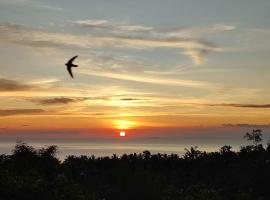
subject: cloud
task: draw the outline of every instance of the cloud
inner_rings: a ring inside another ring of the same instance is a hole
[[[65,105],[73,103],[77,103],[85,101],[89,101],[104,100],[102,101],[108,100],[112,100],[110,99],[114,97],[113,95],[109,96],[110,95],[106,96],[70,96],[52,97],[49,96],[45,97],[36,97],[32,98],[28,97],[22,98],[25,100],[35,103],[39,105],[47,106],[60,105]]]
[[[224,103],[220,104],[206,104],[209,106],[218,106],[227,107],[242,108],[256,108],[261,109],[266,108],[270,108],[270,104],[229,104]]]
[[[174,66],[172,67],[170,68],[172,69],[162,70],[163,71],[157,70],[145,70],[142,72],[146,74],[159,75],[174,75],[180,73],[186,73],[187,70],[191,70],[193,68],[190,66]],[[196,69],[197,71],[197,66]]]
[[[94,20],[78,20],[74,22],[72,23],[74,23],[81,26],[91,28],[104,28],[108,27],[109,21],[107,20],[96,20],[92,19]]]
[[[119,100],[126,101],[144,101],[149,99],[145,99],[133,98],[123,98]]]
[[[199,65],[203,63],[206,55],[209,53],[209,50],[203,49],[189,49],[191,50],[187,50],[187,51],[183,53],[191,57],[194,62],[194,63]]]
[[[170,75],[183,74],[198,73],[218,73],[216,72],[223,73],[229,73],[237,71],[240,71],[237,69],[225,69],[207,68],[199,68],[196,66],[171,66],[170,68],[164,69],[161,70],[157,68],[156,70],[145,70],[142,72],[146,74],[159,75]]]
[[[233,127],[248,128],[270,128],[270,124],[222,124],[223,126],[228,127]]]
[[[223,49],[217,47],[217,46],[202,39],[204,34],[208,34],[212,33],[233,31],[236,27],[231,25],[221,24],[216,24],[203,26],[189,27],[180,27],[161,29],[163,28],[156,28],[149,26],[136,25],[125,22],[118,22],[111,20],[93,19],[95,20],[80,20],[72,22],[83,27],[88,27],[90,31],[106,29],[106,34],[111,36],[120,38],[121,40],[128,39],[133,40],[137,43],[140,43],[143,47],[143,43],[147,48],[165,47],[170,48],[179,48],[184,50],[183,54],[187,55],[193,60],[195,64],[202,64],[204,61],[204,57],[209,53],[213,51],[219,51]],[[174,45],[168,44],[170,42],[174,43]]]
[[[7,23],[4,23],[0,24],[0,42],[5,42],[17,44],[31,47],[40,49],[43,48],[62,48],[70,46],[87,47],[87,45],[83,43],[87,42],[87,38],[81,36],[77,36],[69,34],[50,32],[40,29],[35,29],[20,25]]]
[[[0,116],[6,116],[21,115],[27,115],[40,114],[46,111],[42,110],[43,109],[7,109],[5,110],[0,110]]]
[[[144,32],[153,30],[153,27],[150,27],[138,25],[121,25],[123,26],[118,26],[118,30],[123,31],[128,31],[132,32],[130,31],[140,32]]]
[[[84,61],[83,60],[83,65],[91,66],[91,69],[95,70],[106,71],[122,71],[120,72],[126,71],[131,72],[135,71],[138,72],[138,70],[142,69],[146,66],[145,65],[139,61],[134,59],[129,56],[124,56],[119,57],[112,55],[107,55],[99,53],[91,53],[90,55],[89,53],[89,58]]]
[[[182,50],[184,54],[189,56],[196,64],[200,64],[204,61],[203,57],[212,52],[220,51],[224,50],[213,43],[202,39],[198,37],[193,37],[194,34],[190,34],[189,37],[173,34],[169,31],[162,31],[149,27],[138,25],[126,24],[116,25],[112,25],[106,20],[91,20],[83,21],[76,21],[77,25],[104,29],[105,28],[111,30],[109,31],[95,32],[77,35],[65,33],[50,32],[40,29],[36,29],[9,23],[0,24],[0,41],[18,44],[40,49],[45,48],[65,48],[69,47],[88,48],[99,48],[103,47],[122,48],[135,48],[139,49],[160,48],[170,48]],[[213,31],[218,28],[212,28],[209,29]],[[219,28],[220,32],[221,28]]]
[[[60,97],[56,97],[58,98],[42,99],[38,99],[32,100],[32,101],[42,105],[51,105],[64,104],[68,104],[72,103],[79,102],[86,100],[88,98],[76,98]]]
[[[31,95],[32,93],[33,92],[45,92],[49,90],[47,89],[56,89],[55,83],[59,82],[59,80],[57,79],[34,79],[26,82],[22,81],[9,79],[0,77],[0,92],[3,92],[3,96],[4,95],[9,92],[11,92],[14,94],[20,95],[23,93],[16,93],[19,92],[25,92],[31,91]]]
[[[61,11],[64,9],[62,8],[53,6],[45,4],[43,4],[37,0],[10,0],[6,1],[0,1],[0,5],[2,4],[6,5],[15,6],[24,6],[33,8],[38,9],[44,10],[57,11]]]
[[[0,91],[4,92],[9,91],[7,92],[12,91],[24,91],[31,90],[35,88],[35,86],[32,86],[27,84],[21,83],[17,81],[8,79],[0,78]]]
[[[82,20],[72,21],[72,23],[73,23],[80,26],[88,28],[101,29],[106,29],[111,32],[116,33],[134,32],[138,32],[149,31],[153,30],[153,27],[148,26],[136,25],[125,22],[117,22],[112,20],[96,19],[91,19],[87,20]]]
[[[156,37],[171,38],[187,36],[195,36],[200,35],[204,33],[213,33],[218,32],[231,31],[236,29],[236,27],[231,25],[222,24],[204,25],[192,27],[185,27],[163,28],[155,28],[151,26],[140,25],[131,23],[126,21],[120,21],[101,19],[86,19],[88,20],[83,20],[71,21],[72,23],[83,27],[87,27],[90,29],[94,28],[103,29],[107,29],[107,31],[114,33],[118,33],[125,34],[125,32],[134,32],[134,30],[136,34],[142,33],[146,33],[152,37]]]
[[[220,24],[216,24],[211,27],[213,27],[213,31],[231,31],[236,29],[236,27],[231,25]]]
[[[167,79],[163,78],[161,79],[158,77],[150,77],[134,75],[123,73],[104,72],[98,71],[81,70],[80,73],[88,75],[95,76],[110,78],[115,79],[130,81],[145,83],[156,84],[164,85],[177,86],[181,86],[197,88],[205,88],[209,89],[214,88],[216,87],[210,84],[210,83],[199,81],[186,80],[174,79]]]

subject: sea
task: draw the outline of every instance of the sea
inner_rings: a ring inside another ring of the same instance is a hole
[[[56,145],[58,149],[56,157],[57,156],[60,160],[64,160],[67,156],[72,155],[79,156],[83,155],[90,156],[94,155],[96,157],[112,156],[114,153],[118,156],[125,154],[137,153],[141,153],[146,150],[150,151],[152,154],[156,153],[177,154],[180,156],[185,155],[186,149],[197,146],[198,150],[210,152],[217,151],[224,145],[225,145],[224,141],[217,142],[197,141],[165,140],[152,139],[144,140],[111,140],[89,139],[59,140],[61,139],[51,140],[45,139],[47,140],[24,140],[23,142],[37,149],[50,146],[52,145]],[[8,155],[11,154],[16,144],[23,141],[9,140],[0,140],[0,154],[4,154]],[[240,150],[241,143],[235,142],[230,144],[234,150]]]

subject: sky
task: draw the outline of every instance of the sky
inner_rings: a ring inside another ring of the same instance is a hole
[[[270,0],[264,0],[167,0],[76,0],[0,0],[0,138],[117,138],[120,131],[126,131],[126,138],[156,138],[173,139],[183,137],[202,139],[208,138],[232,141],[241,137],[247,130],[262,129],[268,138],[270,131],[270,67]],[[74,79],[70,78],[64,64],[74,55],[80,56],[74,61],[80,67],[73,69]]]

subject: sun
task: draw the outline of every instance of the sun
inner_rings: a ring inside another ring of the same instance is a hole
[[[127,134],[123,131],[122,130],[119,134],[120,137],[125,137],[126,135]]]

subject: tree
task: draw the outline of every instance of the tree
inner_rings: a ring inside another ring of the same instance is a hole
[[[199,158],[202,154],[202,153],[203,152],[199,151],[197,146],[193,147],[190,147],[190,149],[185,148],[186,153],[184,154],[184,158],[187,159],[195,159]]]
[[[232,147],[229,145],[223,145],[225,146],[221,147],[220,152],[222,154],[227,154],[233,152],[231,151]]]
[[[41,148],[38,152],[40,156],[49,157],[55,157],[57,153],[57,146],[53,145],[51,146],[46,147],[48,148]]]
[[[246,133],[244,137],[245,138],[249,141],[252,141],[254,146],[257,147],[259,143],[263,140],[262,137],[262,130],[258,129],[257,130],[253,130],[251,133],[249,132]]]

